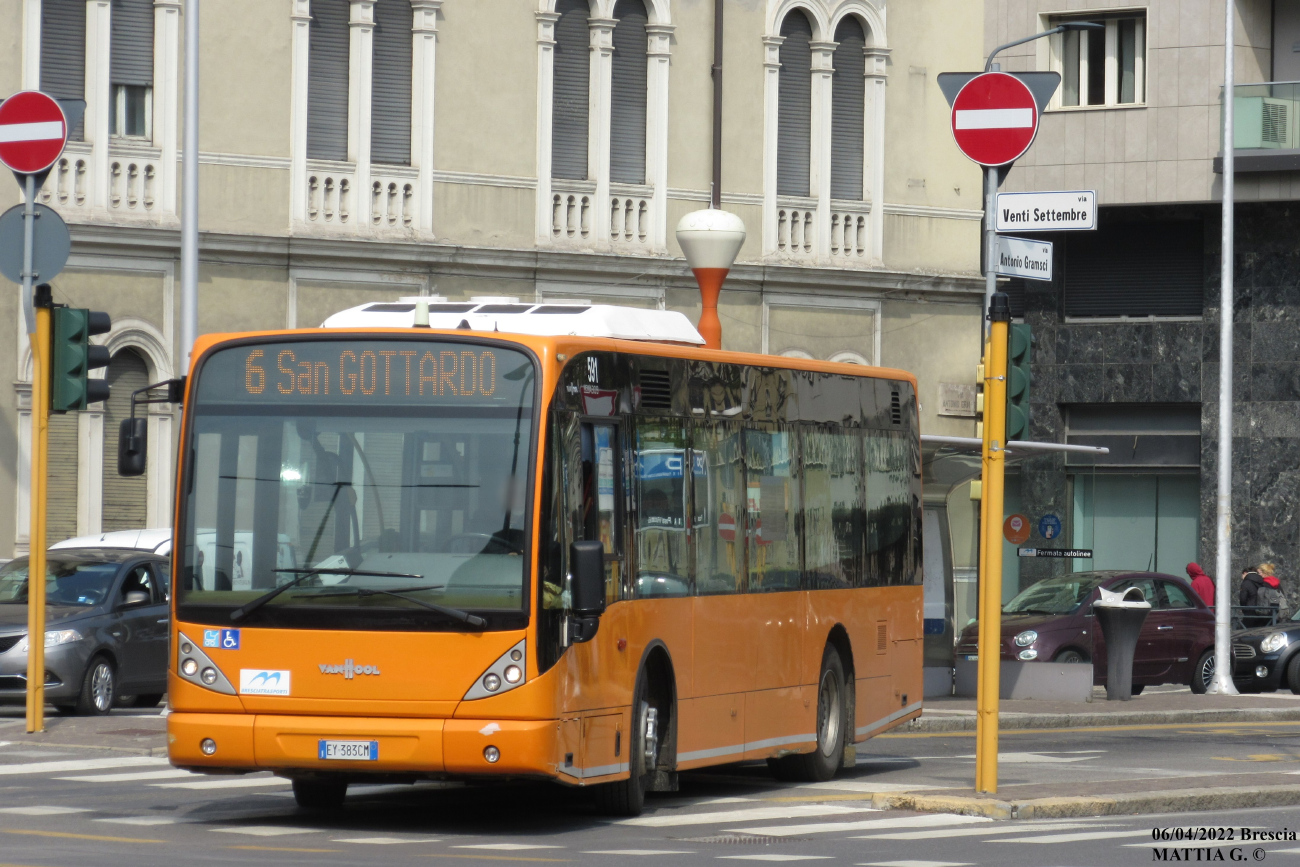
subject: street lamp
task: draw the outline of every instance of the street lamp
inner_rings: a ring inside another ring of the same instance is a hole
[[[733,213],[714,208],[709,208],[688,213],[678,222],[675,235],[700,288],[702,307],[698,329],[708,348],[721,350],[721,324],[716,310],[721,287],[746,238],[746,231],[742,220]]]
[[[993,71],[993,59],[995,55],[1008,48],[1049,36],[1068,31],[1101,30],[1106,29],[1104,24],[1092,22],[1067,22],[1046,31],[998,46],[989,55],[986,63],[985,72]]]

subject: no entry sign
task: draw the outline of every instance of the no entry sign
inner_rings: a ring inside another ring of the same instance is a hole
[[[62,152],[67,138],[67,123],[62,109],[54,99],[43,93],[35,91],[24,91],[13,95],[0,104],[0,162],[13,171],[22,174],[35,174],[50,168]]]
[[[973,161],[985,166],[1001,166],[1012,162],[1024,154],[1034,140],[1038,126],[1039,114],[1034,95],[1026,85],[1014,76],[1005,73],[991,72],[976,76],[964,86],[953,100],[951,122],[954,138],[960,150]]]

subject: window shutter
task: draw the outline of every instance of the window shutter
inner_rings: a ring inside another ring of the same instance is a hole
[[[1069,233],[1066,258],[1063,270],[1065,315],[1082,317],[1139,316],[1201,316],[1203,311],[1204,289],[1204,229],[1201,221],[1135,222],[1104,221],[1096,231]]]
[[[859,201],[863,198],[865,67],[865,36],[861,25],[856,18],[849,16],[842,21],[836,31],[835,40],[838,44],[833,56],[831,197],[835,199]]]
[[[647,40],[646,27],[648,16],[642,0],[620,0],[613,14],[618,21],[613,33],[611,128],[611,180],[618,183],[645,184],[647,93]]]
[[[812,33],[808,18],[796,9],[786,16],[780,31],[785,40],[780,47],[777,189],[779,196],[808,196],[810,180],[811,115],[811,59],[810,44]]]
[[[396,165],[409,165],[411,160],[413,16],[410,0],[379,0],[374,8],[375,16],[372,97],[371,162]]]
[[[112,0],[110,15],[110,82],[114,85],[128,85],[153,86],[154,10],[152,0]]]
[[[84,99],[86,6],[84,0],[42,0],[41,9],[40,89],[55,98]],[[76,141],[84,141],[84,123],[79,123],[70,133],[69,138]]]
[[[117,434],[121,421],[130,417],[131,393],[148,385],[148,371],[146,363],[137,352],[127,349],[118,352],[112,358],[106,372],[111,391],[109,399],[104,402],[103,475],[102,531],[139,528],[147,526],[147,476],[122,477],[117,472]],[[153,443],[151,447],[170,449],[171,443]]]
[[[555,25],[552,124],[552,176],[556,178],[588,179],[588,132],[589,114],[590,38],[588,32],[588,6],[586,0],[560,0],[555,8],[561,14]]]
[[[48,436],[47,533],[47,544],[52,544],[78,535],[77,512],[79,472],[78,429],[78,413],[54,414],[49,415]],[[114,445],[114,475],[116,468],[116,429],[112,437]]]
[[[307,156],[312,159],[344,161],[348,158],[349,39],[349,0],[312,0],[309,36],[308,129]]]

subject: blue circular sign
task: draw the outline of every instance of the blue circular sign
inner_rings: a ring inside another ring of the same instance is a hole
[[[1047,514],[1040,518],[1038,525],[1038,530],[1041,537],[1046,540],[1051,540],[1056,538],[1060,535],[1062,528],[1062,524],[1060,518],[1053,514]]]

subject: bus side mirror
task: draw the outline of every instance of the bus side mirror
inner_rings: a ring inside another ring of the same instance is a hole
[[[599,616],[605,609],[605,575],[603,542],[595,541],[577,541],[571,544],[570,557],[572,581],[571,588],[572,607],[575,614],[582,617]]]
[[[139,476],[145,474],[147,455],[147,418],[132,417],[122,421],[119,428],[118,459],[118,473],[123,476]]]

